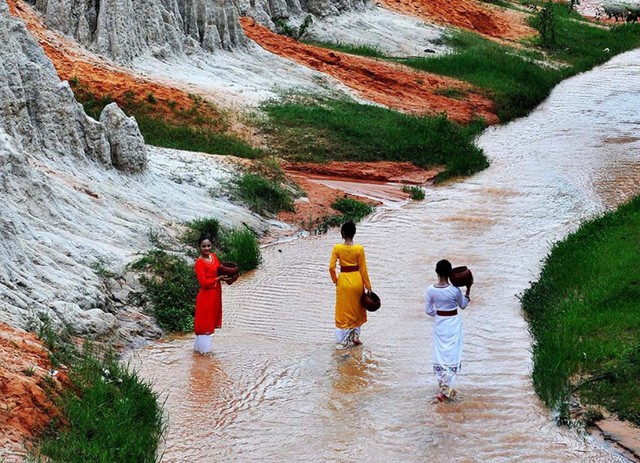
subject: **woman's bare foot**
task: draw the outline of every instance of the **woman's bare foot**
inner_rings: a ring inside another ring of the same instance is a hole
[[[438,402],[443,402],[447,399],[445,395],[441,392],[439,392],[436,397],[436,398]]]

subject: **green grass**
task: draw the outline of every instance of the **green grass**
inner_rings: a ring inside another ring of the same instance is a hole
[[[586,223],[563,241],[555,244],[546,260],[539,280],[522,294],[522,305],[529,318],[530,328],[535,340],[533,351],[534,363],[533,380],[536,391],[549,406],[567,410],[566,402],[570,393],[576,390],[584,403],[604,406],[624,419],[640,425],[640,300],[640,275],[638,264],[640,253],[640,196],[622,206],[618,210]]]
[[[364,44],[365,45],[357,45],[340,42],[326,42],[307,40],[303,40],[304,43],[315,46],[333,50],[350,54],[374,58],[387,58],[386,54],[381,49],[377,47]]]
[[[64,364],[68,367],[70,386],[64,390],[56,400],[63,417],[63,422],[55,419],[43,435],[38,452],[37,461],[68,463],[111,463],[115,462],[152,463],[157,461],[157,451],[164,429],[163,412],[156,393],[132,371],[118,362],[117,355],[111,350],[100,350],[86,342],[82,350],[75,348],[68,336],[61,336],[45,323],[40,331],[53,356],[64,359]]]
[[[562,79],[563,73],[556,70],[544,68],[517,53],[512,49],[468,32],[457,32],[448,38],[448,43],[456,52],[431,58],[414,58],[402,60],[403,63],[417,69],[458,78],[471,83],[485,90],[495,103],[497,116],[504,122],[525,115],[545,98],[553,87]]]
[[[304,101],[291,101],[280,103],[270,102],[263,107],[269,117],[270,123],[266,128],[276,149],[289,160],[323,162],[335,160],[342,161],[409,161],[420,167],[428,168],[443,165],[447,169],[438,176],[438,180],[459,175],[468,175],[486,168],[489,162],[480,149],[474,145],[474,138],[484,126],[481,122],[463,127],[452,122],[443,115],[434,117],[421,117],[409,115],[371,105],[364,105],[347,101],[322,100],[314,102]]]
[[[168,253],[158,239],[156,248],[146,252],[140,259],[131,264],[131,269],[141,273],[139,280],[143,287],[143,291],[134,295],[132,302],[137,305],[148,305],[158,323],[163,329],[173,332],[188,332],[193,330],[195,310],[195,299],[200,287],[195,274],[193,261],[199,254],[196,242],[202,233],[209,236],[212,241],[214,251],[221,262],[228,261],[237,263],[241,273],[257,268],[261,262],[261,253],[256,234],[248,228],[229,229],[220,225],[216,218],[200,218],[184,224],[188,227],[179,240],[188,246],[185,253],[188,259],[181,253]]]
[[[269,214],[276,214],[281,211],[294,211],[293,194],[282,186],[282,183],[267,177],[259,173],[249,172],[245,172],[234,179],[232,183],[232,192],[252,211],[262,215]]]
[[[252,159],[259,158],[265,154],[262,150],[252,147],[242,140],[236,137],[222,133],[185,126],[175,126],[168,124],[162,120],[148,115],[136,115],[136,120],[146,143],[156,146],[190,151],[224,155],[230,155]]]

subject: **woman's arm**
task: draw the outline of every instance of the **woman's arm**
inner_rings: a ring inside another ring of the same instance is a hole
[[[337,256],[336,247],[334,246],[331,256],[330,261],[329,268],[329,272],[334,285],[336,285],[338,280],[337,277],[336,270],[336,266]]]
[[[456,288],[456,301],[458,305],[461,309],[465,309],[469,302],[469,298],[467,294],[463,296],[461,290],[458,288]]]
[[[216,288],[219,284],[219,277],[215,277],[211,278],[206,275],[205,267],[205,263],[201,259],[197,259],[195,266],[195,270],[198,281],[200,285],[203,289],[212,289]]]
[[[436,313],[436,311],[435,302],[431,293],[427,287],[425,298],[426,300],[425,308],[425,312],[428,316],[435,317]]]
[[[359,256],[358,261],[359,271],[363,280],[364,285],[367,290],[371,292],[371,285],[368,273],[364,248],[362,248],[362,251]]]

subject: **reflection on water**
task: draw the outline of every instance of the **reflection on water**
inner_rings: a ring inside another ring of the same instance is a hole
[[[383,307],[371,316],[362,333],[363,346],[344,353],[333,348],[333,288],[327,270],[332,245],[339,240],[338,232],[265,248],[263,268],[224,290],[225,325],[215,336],[213,357],[193,356],[191,336],[161,342],[135,353],[134,363],[166,398],[169,423],[164,462],[255,461],[372,462],[483,461],[588,462],[620,461],[620,457],[567,429],[555,426],[550,413],[540,402],[531,387],[531,340],[516,297],[537,275],[550,244],[577,227],[580,222],[640,192],[640,116],[640,50],[618,57],[600,68],[562,83],[531,117],[485,131],[479,142],[493,162],[489,169],[463,181],[427,190],[427,200],[400,208],[382,208],[358,227],[356,240],[365,245],[373,288],[382,297]],[[462,314],[465,337],[462,372],[457,384],[461,399],[452,404],[432,403],[437,390],[431,367],[431,322],[423,313],[423,289],[434,280],[434,262],[444,257],[473,269],[475,277],[471,306]]]

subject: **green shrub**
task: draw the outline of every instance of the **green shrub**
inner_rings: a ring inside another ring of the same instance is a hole
[[[416,201],[420,201],[425,199],[425,193],[423,189],[421,187],[413,185],[412,186],[406,185],[402,186],[402,191],[406,193],[410,194],[411,199]]]
[[[220,249],[220,236],[219,236],[221,229],[219,222],[216,218],[210,217],[212,218],[204,218],[198,219],[188,222],[185,224],[187,228],[181,238],[181,241],[197,249],[197,240],[203,235],[208,237],[212,240],[212,244],[215,249]]]
[[[374,210],[374,206],[352,198],[344,197],[336,200],[332,205],[333,209],[342,214],[330,214],[323,217],[319,218],[314,221],[301,224],[306,228],[311,231],[318,234],[326,233],[329,228],[339,226],[348,221],[358,222],[367,215],[371,214]]]
[[[160,249],[155,249],[148,252],[140,259],[131,265],[131,269],[147,272],[140,277],[140,283],[144,286],[144,291],[139,302],[148,302],[154,316],[161,327],[169,331],[188,332],[193,330],[194,319],[195,301],[199,286],[192,263],[188,263],[185,259],[180,256],[174,255]]]
[[[334,209],[342,213],[342,222],[352,221],[357,222],[373,212],[374,207],[371,205],[358,200],[346,196],[338,199],[330,206]]]
[[[233,190],[237,195],[247,206],[250,210],[263,215],[268,213],[275,214],[281,211],[294,211],[295,209],[291,193],[281,186],[281,183],[267,178],[260,174],[248,172],[236,177],[233,182]]]
[[[552,48],[557,45],[556,26],[556,21],[554,11],[554,6],[552,1],[547,1],[537,15],[531,20],[531,25],[540,33],[540,44],[546,48]]]
[[[221,253],[219,257],[221,261],[229,261],[237,263],[241,272],[245,272],[257,268],[260,264],[262,259],[259,245],[254,232],[246,228],[244,229],[233,229],[225,232],[221,241]]]

